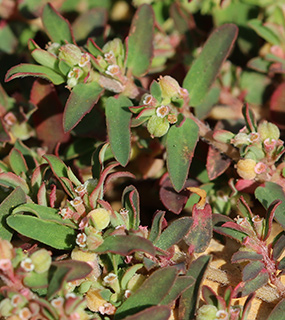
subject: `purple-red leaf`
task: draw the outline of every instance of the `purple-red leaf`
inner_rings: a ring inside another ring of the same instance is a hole
[[[209,146],[209,147],[206,166],[208,175],[210,180],[213,180],[225,172],[230,165],[231,164],[231,160],[222,155],[218,150],[211,146]]]
[[[30,97],[31,102],[36,105],[38,109],[33,115],[33,119],[38,139],[42,141],[42,145],[48,147],[48,152],[52,152],[58,142],[63,143],[68,141],[70,137],[70,133],[64,133],[62,124],[63,118],[63,107],[58,97],[55,89],[53,85],[41,80],[38,80],[34,82],[31,92]]]

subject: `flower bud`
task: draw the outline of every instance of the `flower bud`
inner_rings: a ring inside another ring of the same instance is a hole
[[[75,45],[71,44],[65,44],[67,45],[63,45],[59,50],[60,51],[58,56],[59,58],[60,59],[65,60],[65,61],[68,65],[72,67],[79,64],[81,60],[82,53],[80,49],[80,48]]]
[[[147,128],[152,137],[160,137],[166,134],[168,130],[170,125],[166,118],[162,118],[157,116],[158,115],[153,115],[149,120],[147,126]]]
[[[280,136],[280,132],[278,128],[275,124],[265,121],[258,125],[258,132],[262,141],[266,140],[267,138],[276,140],[276,141],[278,140]]]
[[[251,159],[242,159],[238,161],[237,166],[237,172],[241,178],[245,179],[246,180],[253,180],[256,176],[255,167],[257,162]]]
[[[241,132],[237,134],[231,141],[232,144],[236,147],[240,147],[244,145],[248,145],[250,142],[248,135],[245,133]]]
[[[216,319],[216,315],[218,310],[215,306],[211,305],[203,305],[202,307],[198,309],[196,320],[214,320]]]
[[[106,228],[110,222],[110,212],[103,208],[98,208],[89,212],[88,216],[91,220],[94,226],[97,230],[102,230]]]
[[[34,271],[38,273],[43,273],[49,269],[51,264],[51,257],[48,251],[44,249],[40,249],[32,254],[30,257],[34,266]]]
[[[171,100],[172,98],[176,98],[180,96],[181,96],[181,89],[182,89],[177,81],[173,78],[169,76],[163,76],[165,77],[160,76],[159,80],[159,84],[161,88],[162,96],[164,98],[168,98]]]

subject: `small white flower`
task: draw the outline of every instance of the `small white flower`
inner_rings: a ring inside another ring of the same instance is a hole
[[[167,115],[168,115],[170,110],[168,106],[165,106],[163,105],[161,106],[156,109],[156,113],[158,117],[163,118]]]
[[[83,247],[82,248],[86,246],[86,243],[87,237],[85,233],[79,233],[76,238],[76,243],[79,247]]]
[[[113,77],[114,76],[119,74],[120,73],[120,69],[118,65],[112,64],[111,66],[110,64],[105,72],[107,74]]]
[[[27,259],[22,260],[20,266],[21,264],[21,266],[25,271],[29,272],[34,270],[34,266],[31,259],[29,258],[25,258]]]

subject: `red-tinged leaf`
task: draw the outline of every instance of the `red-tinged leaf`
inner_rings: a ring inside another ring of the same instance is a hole
[[[242,280],[245,281],[251,280],[255,278],[261,271],[264,267],[264,263],[262,261],[258,260],[259,261],[254,261],[250,262],[243,268],[242,273]]]
[[[283,82],[276,88],[271,97],[270,102],[270,110],[271,120],[283,129],[284,129],[285,117],[285,82]]]
[[[247,219],[252,223],[253,214],[249,206],[245,200],[243,196],[241,196],[238,201],[237,203],[237,207],[239,211],[239,214],[245,218],[249,218]]]
[[[132,106],[132,102],[128,98],[124,96],[119,96],[117,99],[113,97],[108,97],[106,104],[106,115],[108,138],[110,143],[111,149],[116,159],[122,166],[126,166],[129,160],[131,149],[131,133],[130,129],[131,119],[132,114],[129,110],[129,107]]]
[[[222,155],[218,150],[211,146],[209,146],[209,147],[206,166],[208,175],[210,180],[214,180],[215,179],[222,174],[227,170],[231,163],[230,159]]]
[[[195,281],[196,280],[192,277],[188,276],[181,276],[176,279],[176,280],[170,291],[161,302],[162,305],[167,305],[170,307],[171,307],[183,292],[189,288],[194,285]]]
[[[246,320],[248,319],[248,315],[251,307],[251,305],[254,299],[256,294],[255,293],[251,293],[247,298],[244,304],[243,309],[241,320]]]
[[[226,304],[224,299],[216,294],[211,288],[205,285],[202,288],[202,294],[203,298],[208,305],[212,305],[216,306],[219,310],[225,310],[226,308]]]
[[[108,176],[105,183],[105,189],[107,185],[112,181],[120,178],[124,178],[135,179],[136,177],[135,175],[129,172],[125,171],[120,171],[113,173]]]
[[[6,128],[2,118],[0,118],[0,142],[8,142],[12,139],[11,138],[8,132],[7,128]],[[1,110],[1,105],[0,108]]]
[[[270,314],[266,320],[282,320],[284,319],[285,309],[285,299],[282,299],[274,308],[271,312]]]
[[[236,252],[232,255],[231,262],[233,263],[237,263],[251,261],[256,261],[264,259],[262,255],[252,251],[245,251],[241,250]]]
[[[63,107],[58,97],[55,89],[53,85],[41,80],[35,81],[31,90],[30,101],[37,106],[38,110],[33,114],[33,119],[38,139],[42,141],[42,145],[48,147],[48,152],[52,152],[57,144],[58,143],[63,143],[68,141],[70,137],[70,134],[64,132],[62,124],[63,118]]]
[[[38,191],[42,183],[44,175],[48,167],[48,165],[47,164],[43,164],[37,167],[36,167],[32,174],[31,181],[31,187],[34,195],[37,194]]]
[[[230,221],[225,223],[221,226],[226,228],[230,228],[232,229],[243,233],[248,235],[248,231],[242,226],[234,222]]]
[[[281,256],[284,251],[285,247],[285,231],[282,231],[282,232],[278,234],[276,238],[274,239],[273,248],[273,258],[275,261]]]
[[[1,185],[8,188],[13,188],[20,187],[27,195],[29,192],[29,187],[25,181],[25,180],[15,174],[11,172],[2,172],[4,173],[0,173],[0,185]]]
[[[153,243],[158,239],[161,233],[162,229],[163,222],[165,213],[164,211],[157,211],[153,219],[151,228],[149,234],[148,239]]]
[[[10,151],[9,156],[9,163],[11,167],[13,172],[17,175],[21,175],[23,173],[27,173],[28,169],[27,164],[23,155],[18,149],[14,148]]]
[[[194,319],[195,314],[198,303],[200,292],[200,287],[203,280],[205,276],[205,273],[209,264],[211,260],[211,255],[205,255],[201,256],[192,262],[185,276],[192,276],[195,280],[195,284],[188,289],[183,292],[180,299],[179,303],[178,314],[178,319],[185,320]]]
[[[57,261],[52,263],[51,269],[54,270],[50,279],[48,289],[47,296],[49,300],[58,293],[63,287],[66,283],[85,278],[92,271],[92,267],[88,263],[80,261],[72,260],[66,260],[64,261]]]
[[[191,29],[195,28],[195,23],[193,15],[189,12],[183,10],[182,5],[177,3],[172,3],[171,7],[170,8],[170,15],[173,20],[176,30],[181,34],[188,34]]]
[[[123,319],[125,316],[134,314],[152,306],[159,305],[163,299],[169,292],[174,284],[177,277],[177,272],[176,268],[172,267],[165,267],[167,268],[162,268],[156,271],[141,285],[139,289],[132,294],[117,310],[114,319],[117,320]]]
[[[99,180],[100,179],[101,171],[103,171],[104,167],[105,154],[109,146],[109,143],[102,143],[96,148],[92,155],[91,163],[92,165],[92,177]]]
[[[274,200],[270,205],[267,210],[265,227],[264,229],[264,233],[262,238],[263,241],[267,240],[271,233],[272,225],[274,216],[276,211],[278,207],[278,206],[282,204],[281,200]]]
[[[242,109],[242,111],[246,124],[247,129],[251,132],[255,132],[257,131],[256,120],[255,120],[253,112],[250,109],[248,104],[245,104]]]
[[[18,187],[13,191],[9,194],[9,196],[4,199],[0,205],[0,238],[10,241],[14,232],[8,225],[6,221],[7,217],[11,214],[13,208],[14,208],[26,202],[26,196],[22,189]]]
[[[171,312],[170,308],[166,306],[162,305],[164,306],[154,306],[146,309],[133,315],[129,316],[128,316],[122,320],[143,320],[147,319],[156,320],[167,320],[170,318]]]
[[[71,93],[67,101],[65,108],[63,117],[63,121],[64,131],[67,132],[73,129],[87,113],[89,113],[93,107],[97,102],[103,92],[103,90],[97,82],[91,82],[85,84],[81,83],[77,85],[73,88]]]
[[[39,188],[37,192],[37,203],[40,205],[44,206],[48,206],[47,199],[47,193],[45,181],[44,183],[43,181]]]
[[[37,77],[45,79],[50,81],[56,85],[57,85],[61,84],[65,82],[65,78],[62,75],[47,67],[38,65],[30,64],[26,63],[28,64],[23,63],[9,69],[5,77],[5,81],[7,82],[12,80],[16,78],[21,78],[29,76]]]
[[[197,106],[201,104],[217,75],[222,64],[229,55],[238,34],[238,27],[232,24],[224,24],[215,30],[210,36],[204,46],[201,53],[192,65],[183,82],[183,88],[187,89],[189,93],[191,106]]]
[[[92,192],[89,197],[90,206],[94,209],[96,206],[97,200],[102,198],[103,194],[103,191],[104,183],[108,174],[116,167],[120,164],[117,162],[112,162],[108,164],[108,165],[103,171],[100,176],[100,178],[95,189]]]
[[[139,194],[137,190],[134,186],[130,185],[124,189],[122,196],[122,202],[123,206],[127,211],[128,209],[129,221],[129,228],[134,229],[138,229],[140,222],[140,217],[139,198]]]
[[[49,37],[52,41],[53,42],[64,44],[67,42],[69,43],[73,43],[74,41],[71,28],[69,22],[60,15],[49,2],[44,8],[43,11],[42,16],[42,20],[44,28]]]
[[[110,252],[119,254],[125,256],[129,255],[134,252],[144,252],[149,254],[155,256],[156,251],[152,243],[148,240],[142,237],[134,235],[113,235],[105,238],[103,244],[100,245],[95,251],[100,254]]]
[[[266,73],[268,73],[269,68],[271,64],[272,63],[268,61],[263,58],[257,57],[248,61],[247,66],[248,67],[255,70],[259,72]]]
[[[153,53],[154,22],[154,13],[151,6],[146,4],[142,4],[136,12],[133,18],[128,38],[127,45],[127,56],[126,65],[129,70],[131,70],[132,74],[137,77],[140,77],[146,73],[151,64]]]
[[[225,236],[227,236],[240,242],[241,244],[243,241],[248,235],[243,232],[230,228],[215,226],[214,227],[214,231]]]
[[[255,278],[250,280],[246,282],[241,282],[234,290],[236,299],[237,298],[238,298],[246,296],[254,292],[258,289],[267,284],[269,278],[268,273],[266,269],[263,269]]]
[[[236,182],[235,186],[236,190],[241,192],[248,193],[252,194],[260,184],[261,183],[255,182],[257,181],[251,180],[240,179]]]
[[[285,226],[285,214],[284,216],[285,208],[285,195],[282,187],[279,185],[275,183],[271,182],[266,182],[264,187],[258,187],[255,192],[255,194],[256,198],[260,201],[265,208],[268,209],[271,203],[275,200],[281,200],[282,202],[276,209],[274,219],[279,223],[280,223],[284,230]]]
[[[71,182],[68,178],[67,167],[61,159],[54,155],[46,155],[42,157],[48,162],[54,174],[61,183],[66,192],[70,195],[69,196],[73,198],[77,196],[74,190],[73,186]]]
[[[193,224],[193,220],[189,217],[184,217],[174,221],[163,231],[158,239],[159,240],[154,241],[154,245],[159,248],[166,251],[167,250],[172,246],[174,245],[183,239],[183,238],[188,232],[191,226],[191,230],[192,228]]]
[[[176,214],[180,214],[181,210],[182,211],[186,204],[189,198],[190,192],[186,189],[185,189],[180,192],[179,193],[175,191],[169,178],[170,177],[165,177],[167,178],[163,179],[159,193],[160,199],[165,207],[169,210]],[[186,180],[185,184],[185,188],[192,186],[197,186],[197,182],[193,180]]]
[[[199,136],[199,129],[195,122],[190,119],[186,119],[183,124],[179,126],[173,125],[170,129],[167,135],[166,142],[167,162],[167,166],[171,181],[174,187],[177,192],[181,191],[184,186],[188,173],[191,162],[194,152]]]
[[[209,244],[212,237],[213,230],[212,219],[212,212],[210,204],[205,204],[204,208],[200,208],[196,203],[193,207],[192,214],[193,223],[190,230],[184,239],[189,246],[189,250],[192,252],[200,253],[205,251]]]

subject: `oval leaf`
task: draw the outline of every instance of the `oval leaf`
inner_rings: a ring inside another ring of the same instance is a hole
[[[188,172],[198,138],[199,129],[195,122],[190,119],[186,119],[184,123],[180,127],[176,126],[172,126],[169,131],[167,135],[166,145],[167,157],[167,164],[169,175],[175,190],[178,192],[182,189],[187,178]]]
[[[47,4],[43,9],[42,18],[43,25],[47,34],[52,41],[58,43],[62,43],[62,44],[66,42],[72,43],[73,42],[73,38],[69,22],[65,19],[55,10],[51,4]]]
[[[26,215],[17,215],[12,215],[7,218],[7,222],[9,226],[21,234],[28,237],[43,243],[57,249],[63,250],[67,250],[73,248],[75,244],[75,240],[77,232],[73,229],[53,222],[42,220],[32,216]]]
[[[85,84],[81,83],[75,86],[72,91],[67,101],[64,112],[63,118],[63,122],[65,133],[73,129],[88,112],[90,112],[94,105],[98,100],[102,94],[103,90],[97,82],[93,82]]]
[[[234,24],[224,24],[212,33],[205,44],[201,53],[197,59],[194,62],[186,76],[182,86],[188,90],[190,98],[190,102],[192,106],[197,106],[201,104],[209,89],[216,77],[222,64],[229,54],[237,37],[238,29]]]
[[[131,235],[113,235],[104,239],[103,244],[98,247],[95,252],[99,253],[103,253],[110,252],[119,254],[124,256],[129,255],[134,252],[139,251],[147,253],[153,256],[155,255],[155,249],[150,241],[146,239],[139,236]]]
[[[153,52],[153,43],[154,21],[154,14],[150,5],[144,4],[138,9],[133,18],[132,23],[129,34],[127,46],[128,46],[127,61],[126,63],[128,68],[131,69],[133,75],[137,77],[144,75],[147,71],[151,63]]]
[[[132,315],[142,310],[155,305],[158,305],[168,293],[172,287],[177,277],[177,272],[176,268],[172,267],[165,267],[167,268],[160,269],[155,272],[142,284],[140,288],[127,299],[117,310],[115,316],[115,320],[123,319],[127,315]]]
[[[107,126],[108,136],[111,148],[112,151],[117,161],[123,166],[127,164],[130,156],[131,146],[131,138],[130,125],[132,113],[129,111],[129,107],[132,106],[132,102],[128,98],[124,96],[119,96],[117,99],[113,97],[108,98],[106,105],[106,112]]]

